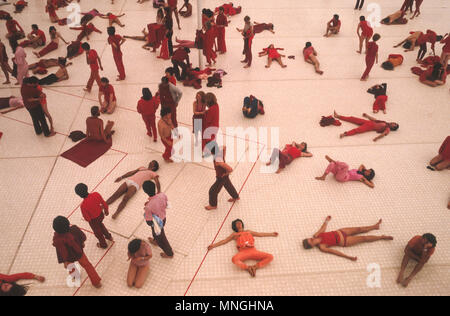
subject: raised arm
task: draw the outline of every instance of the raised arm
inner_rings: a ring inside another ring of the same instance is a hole
[[[365,117],[370,120],[372,121],[376,121],[376,118],[372,117],[369,115],[365,113],[363,113],[363,117]]]
[[[209,252],[210,251],[213,249],[226,244],[233,240],[235,235],[234,233],[232,234],[227,238],[217,243],[213,244],[211,244],[208,248]]]
[[[331,216],[328,216],[325,220],[325,221],[319,230],[319,231],[314,234],[314,238],[318,238],[318,236],[326,231],[328,223],[331,221]]]
[[[364,177],[360,179],[360,181],[365,184],[371,188],[374,188],[374,186],[373,182],[372,182],[368,180]]]

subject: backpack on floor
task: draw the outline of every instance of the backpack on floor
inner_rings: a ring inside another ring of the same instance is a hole
[[[324,117],[326,116],[322,116],[320,123],[320,126],[324,127],[333,125],[338,126],[339,126],[342,124],[338,119],[337,121],[334,117],[330,116]]]

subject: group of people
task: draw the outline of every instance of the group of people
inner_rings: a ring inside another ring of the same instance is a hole
[[[212,10],[202,10],[202,29],[197,32],[196,41],[176,40],[177,45],[173,45],[173,14],[180,30],[180,16],[187,18],[192,15],[192,5],[186,0],[179,10],[177,0],[153,0],[153,6],[158,9],[156,23],[149,24],[141,36],[120,36],[113,25],[126,26],[118,19],[124,15],[102,14],[95,9],[83,14],[80,27],[71,28],[82,32],[69,44],[52,25],[49,30],[51,42],[46,46],[46,35],[34,24],[26,40],[19,44],[18,40],[26,37],[23,28],[8,14],[0,17],[5,19],[8,32],[6,36],[15,54],[13,60],[22,97],[1,98],[0,109],[4,113],[25,107],[31,115],[36,134],[55,135],[52,118],[48,111],[46,96],[41,86],[69,79],[66,61],[84,53],[90,69],[90,76],[84,90],[90,94],[95,80],[99,88],[99,106],[91,107],[91,116],[86,119],[86,137],[91,141],[111,143],[112,139],[114,122],[100,120],[101,113],[113,114],[117,106],[117,98],[108,78],[100,77],[103,66],[98,53],[85,41],[94,32],[103,33],[90,22],[96,16],[109,20],[108,39],[118,72],[117,81],[126,80],[121,47],[128,38],[147,42],[143,48],[155,50],[161,46],[159,57],[171,61],[171,67],[167,68],[155,94],[145,87],[136,108],[145,123],[148,136],[156,143],[159,135],[165,150],[162,156],[165,162],[172,163],[173,145],[178,132],[177,109],[184,93],[176,84],[185,80],[192,68],[189,56],[191,48],[202,49],[209,68],[216,63],[217,53],[226,54],[225,30],[231,16],[241,13],[242,8],[229,3]],[[152,254],[150,243],[159,247],[163,258],[174,258],[174,252],[165,233],[166,212],[170,207],[168,198],[161,190],[158,161],[152,160],[148,166],[132,170],[117,178],[116,183],[122,182],[115,192],[105,201],[98,192],[89,192],[87,184],[79,183],[74,192],[83,200],[80,206],[83,217],[89,224],[98,241],[97,247],[106,250],[114,238],[103,222],[109,214],[111,204],[121,200],[112,218],[117,219],[131,199],[142,189],[148,198],[144,208],[144,218],[153,235],[146,240],[134,239],[128,245],[129,268],[126,282],[129,287],[142,288],[149,273]],[[226,147],[219,147],[216,140],[219,129],[219,106],[215,94],[198,91],[193,102],[193,131],[196,147],[201,145],[204,156],[212,155],[216,179],[209,191],[209,203],[204,209],[211,211],[218,208],[218,194],[224,187],[231,197],[228,201],[235,204],[241,197],[229,178],[234,169],[226,162]],[[77,261],[86,271],[94,287],[101,288],[101,279],[84,252],[84,245],[87,238],[81,229],[61,215],[53,220],[53,245],[56,249],[58,262],[67,268]],[[356,257],[349,256],[331,248],[336,247],[350,247],[358,244],[386,240],[393,240],[393,236],[359,236],[380,228],[381,220],[373,226],[348,228],[326,232],[331,217],[327,217],[319,232],[302,242],[305,250],[317,247],[320,251],[356,261]],[[209,246],[208,251],[235,240],[239,252],[231,261],[254,277],[257,270],[266,266],[274,259],[273,255],[256,250],[254,237],[277,237],[278,233],[260,233],[244,229],[244,222],[239,219],[232,222],[233,233],[224,240]],[[434,253],[437,242],[436,237],[429,233],[414,238],[408,243],[397,281],[406,287]],[[429,29],[426,33],[415,32],[400,44],[410,51],[420,45],[418,62],[425,57],[427,42],[432,44],[432,50],[435,55],[435,44],[438,40],[445,45],[440,59],[440,69],[434,64],[431,72],[427,70],[426,80],[439,84],[446,76],[445,70],[450,56],[449,34],[441,38]],[[374,189],[375,171],[362,165],[357,169],[350,169],[349,165],[326,156],[328,165],[322,176],[315,177],[323,182],[331,172],[338,182],[358,181]],[[382,121],[363,113],[364,119],[339,115],[335,111],[334,118],[360,126],[340,135],[341,138],[371,131],[381,134],[372,140],[378,140],[399,128],[399,123]],[[374,64],[378,62],[378,41],[382,36],[373,33],[371,25],[361,16],[357,29],[360,55],[365,47],[366,69],[360,80],[366,80]],[[267,166],[277,165],[277,174],[299,157],[312,157],[305,142],[294,142],[281,149],[274,149]],[[274,33],[274,24],[252,22],[249,16],[245,16],[243,29],[236,28],[244,38],[244,69],[252,66],[252,42],[255,35],[265,30]],[[0,275],[0,296],[25,295],[27,288],[16,283],[19,279],[35,279],[44,283],[45,278],[34,274]],[[45,48],[33,52],[38,59],[57,49],[60,39],[69,45],[67,58],[43,59],[32,65],[27,65],[24,47]],[[450,167],[450,135],[441,147],[438,155],[431,160],[429,170],[442,170]],[[264,114],[264,107],[261,101],[250,95],[244,102],[243,112],[246,117],[253,118],[258,114]],[[276,48],[272,43],[258,55],[268,57],[267,68],[276,60],[282,68],[286,67],[281,58],[286,56],[279,53],[284,48]],[[307,42],[303,50],[304,60],[314,66],[316,73],[323,74],[312,42]],[[0,57],[1,67],[9,84],[9,75],[14,72],[8,63],[5,46],[0,40]],[[327,24],[325,37],[339,34],[341,27],[339,15],[335,14]],[[63,25],[54,10],[63,5],[60,1],[48,0],[46,9],[52,22]],[[34,76],[28,77],[29,69],[35,74],[45,73],[49,67],[59,67],[57,72],[41,79]],[[406,266],[411,259],[419,262],[409,277],[404,277]],[[413,0],[405,0],[400,17],[412,6]],[[421,0],[416,0],[416,11],[411,19],[420,15]],[[391,24],[400,18],[393,16],[383,20],[383,24]],[[364,0],[357,0],[355,10],[363,8]],[[386,98],[377,102],[385,103],[387,99],[384,85],[384,94],[376,94]],[[378,103],[374,113],[386,109]],[[258,261],[254,266],[246,265],[247,260]],[[161,106],[160,119],[156,122],[158,107]]]

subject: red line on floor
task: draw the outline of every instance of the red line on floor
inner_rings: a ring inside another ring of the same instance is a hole
[[[209,249],[204,256],[191,281],[184,295],[185,296],[186,296],[197,276],[205,261],[208,254],[209,254]],[[240,195],[244,188],[256,165],[264,149],[264,147],[259,154],[257,158],[245,180],[239,192],[239,196]],[[216,240],[224,225],[236,203],[235,201],[230,208],[220,227],[213,240],[210,244],[213,244]]]

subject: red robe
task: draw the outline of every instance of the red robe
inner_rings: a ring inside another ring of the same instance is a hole
[[[214,50],[215,35],[215,31],[212,27],[210,29],[206,31],[204,36],[203,51],[203,55],[205,55],[207,59],[208,64],[211,64],[211,60],[215,60],[217,56]]]
[[[215,128],[219,129],[219,106],[217,105],[212,105],[206,112],[204,122],[204,131],[205,131],[209,128]],[[203,148],[204,149],[207,143],[208,143],[216,138],[217,130],[214,134],[213,132],[212,135],[207,138],[202,140]]]
[[[217,35],[218,51],[225,54],[226,50],[225,31],[225,27],[229,26],[228,25],[228,22],[227,17],[223,14],[219,14],[217,17],[216,21],[217,29]]]

